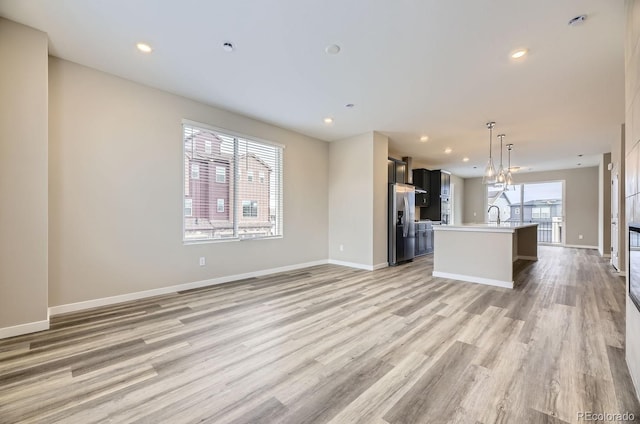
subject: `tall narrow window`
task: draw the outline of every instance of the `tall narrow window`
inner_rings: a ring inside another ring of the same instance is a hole
[[[238,239],[283,236],[282,191],[283,147],[269,142],[256,140],[184,120],[183,127],[183,144],[185,169],[184,184],[184,241],[212,241],[224,239]],[[260,184],[252,184],[257,173]]]
[[[226,181],[226,167],[216,166],[216,183],[225,183]]]
[[[200,165],[197,163],[192,163],[191,166],[191,178],[194,179],[199,179],[200,177]]]

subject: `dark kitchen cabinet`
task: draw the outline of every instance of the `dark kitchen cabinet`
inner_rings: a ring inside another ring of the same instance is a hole
[[[388,183],[392,184],[397,183],[406,183],[406,172],[407,166],[406,162],[402,161],[389,157],[388,160]]]
[[[416,193],[416,207],[428,207],[430,204],[430,171],[423,168],[413,169],[413,184],[418,187],[426,191],[426,193]]]
[[[420,219],[427,219],[440,222],[443,224],[449,224],[450,206],[450,172],[439,170],[430,171],[429,205],[420,209]]]
[[[416,225],[416,239],[415,256],[419,256],[431,253],[433,253],[433,228],[431,223],[425,222],[418,222]]]

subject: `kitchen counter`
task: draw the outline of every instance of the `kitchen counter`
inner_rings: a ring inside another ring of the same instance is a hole
[[[484,232],[508,232],[512,233],[519,229],[529,227],[537,227],[538,223],[524,223],[506,222],[501,224],[493,223],[475,223],[456,225],[446,225],[434,226],[434,231],[461,231]]]
[[[513,262],[519,259],[528,260],[537,260],[537,223],[529,223],[523,224],[507,222],[502,223],[450,225],[434,226],[434,259],[433,276],[509,288],[514,288]]]

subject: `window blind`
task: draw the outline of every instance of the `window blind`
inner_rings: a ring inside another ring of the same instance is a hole
[[[247,239],[283,236],[283,198],[282,194],[283,176],[283,147],[275,144],[227,133],[223,131],[184,122],[183,127],[184,185],[183,214],[184,231],[183,238],[185,242],[194,242],[236,239]]]

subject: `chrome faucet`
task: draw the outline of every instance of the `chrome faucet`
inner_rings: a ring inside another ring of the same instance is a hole
[[[487,213],[491,213],[490,212],[492,208],[496,208],[497,210],[497,225],[500,225],[501,222],[500,217],[500,211],[499,207],[495,205],[491,205],[488,209]]]

